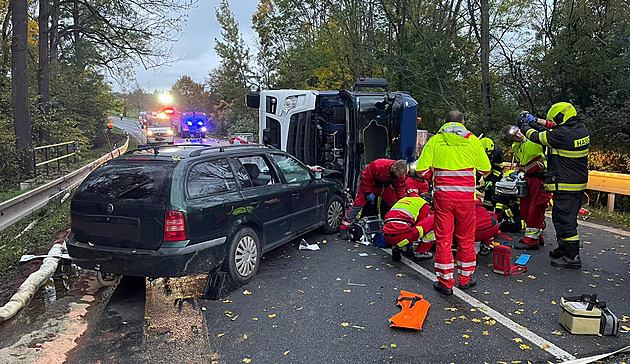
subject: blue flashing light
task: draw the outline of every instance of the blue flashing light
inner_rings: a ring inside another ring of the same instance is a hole
[[[192,126],[192,123],[193,122],[189,121],[186,123],[190,126]]]
[[[198,121],[198,125],[201,126],[204,124],[203,121]]]

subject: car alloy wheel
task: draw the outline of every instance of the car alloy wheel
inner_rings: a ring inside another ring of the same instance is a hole
[[[246,235],[240,239],[237,245],[235,253],[235,259],[234,259],[237,271],[241,276],[245,278],[251,275],[255,268],[257,264],[258,256],[258,251],[256,243],[252,237]]]
[[[333,200],[329,206],[327,213],[327,221],[330,228],[336,229],[340,226],[342,219],[344,215],[344,211],[343,206],[341,202],[337,200]]]

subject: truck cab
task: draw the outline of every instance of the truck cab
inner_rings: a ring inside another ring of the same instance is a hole
[[[195,111],[187,111],[179,114],[179,121],[177,129],[177,133],[183,138],[195,138],[200,139],[205,138],[206,134],[209,129],[208,118],[205,112]]]
[[[249,93],[246,100],[248,106],[259,109],[259,143],[267,144],[290,153],[306,164],[339,171],[343,177],[345,187],[353,193],[357,191],[360,174],[367,164],[379,158],[414,160],[416,156],[417,102],[406,92],[391,92],[385,79],[358,79],[350,90],[336,91],[296,90],[264,90],[259,93]]]

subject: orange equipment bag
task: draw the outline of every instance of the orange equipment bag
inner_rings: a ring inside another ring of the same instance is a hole
[[[428,301],[424,300],[422,295],[417,294],[401,290],[401,294],[397,300],[397,305],[401,307],[401,311],[397,314],[390,318],[390,327],[410,328],[411,329],[421,330],[424,321],[428,312],[430,305]]]

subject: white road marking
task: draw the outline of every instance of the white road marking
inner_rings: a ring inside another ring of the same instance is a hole
[[[587,227],[596,229],[616,234],[625,236],[630,237],[630,232],[623,230],[597,224],[589,222],[578,220],[579,225],[582,225]]]
[[[459,298],[473,307],[480,310],[512,331],[526,339],[539,348],[546,351],[557,358],[564,361],[577,359],[573,355],[534,333],[525,327],[517,323],[473,297],[456,287],[453,287],[453,295]],[[422,267],[405,257],[402,257],[402,262],[414,270],[432,281],[437,281],[435,274]],[[391,250],[385,249],[382,250],[391,255]]]

